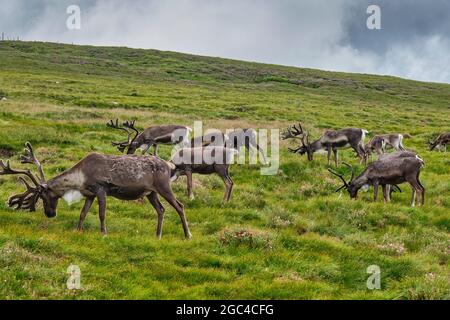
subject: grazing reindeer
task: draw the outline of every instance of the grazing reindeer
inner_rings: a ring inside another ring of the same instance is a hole
[[[261,156],[263,165],[267,163],[264,150],[258,145],[257,140],[257,134],[256,130],[252,129],[237,129],[233,131],[226,134],[226,142],[225,146],[228,148],[232,148],[239,151],[244,146],[252,155],[255,148]]]
[[[450,132],[446,132],[439,135],[437,139],[434,142],[430,140],[429,143],[429,147],[430,151],[432,151],[436,148],[441,149],[441,147],[444,147],[445,152],[448,144],[450,144]]]
[[[190,147],[193,148],[199,147],[214,146],[224,146],[228,138],[228,136],[220,131],[212,131],[214,132],[209,132],[203,135],[204,136],[193,137],[190,142]]]
[[[313,154],[316,152],[326,151],[328,155],[328,165],[330,165],[331,157],[331,152],[333,152],[336,166],[338,166],[338,149],[350,147],[355,151],[362,162],[366,162],[367,158],[364,149],[364,141],[365,137],[368,132],[367,130],[356,128],[349,128],[338,130],[328,130],[317,140],[311,143],[309,140],[309,134],[303,130],[302,126],[300,123],[298,127],[294,125],[286,130],[282,135],[282,140],[291,139],[300,139],[302,145],[296,149],[289,148],[289,152],[298,153],[302,155],[306,153],[309,161],[313,161]]]
[[[130,155],[115,156],[93,153],[87,156],[69,170],[47,181],[44,176],[41,164],[35,156],[31,144],[27,142],[24,156],[22,156],[22,163],[34,163],[38,169],[38,178],[28,170],[17,170],[11,169],[9,162],[0,161],[0,175],[22,175],[28,177],[34,186],[30,185],[24,177],[19,178],[26,188],[26,192],[11,197],[8,201],[8,205],[17,209],[23,209],[35,211],[38,200],[43,199],[44,212],[47,217],[52,218],[57,214],[57,206],[59,199],[63,198],[70,203],[86,198],[84,206],[81,212],[78,228],[79,231],[83,230],[83,224],[86,216],[94,200],[98,199],[101,230],[103,234],[107,233],[105,222],[106,212],[106,197],[111,196],[123,200],[135,200],[146,196],[158,214],[157,236],[161,239],[164,214],[165,209],[157,197],[159,193],[177,212],[181,219],[186,239],[191,237],[183,206],[175,197],[172,191],[170,183],[170,174],[174,166],[167,162],[154,156],[150,157]]]
[[[400,134],[385,134],[383,135],[377,135],[372,138],[365,146],[365,151],[368,157],[374,153],[374,152],[378,155],[385,153],[387,145],[391,147],[397,151],[404,151],[405,149],[403,145],[403,139],[411,137],[409,134],[404,135]]]
[[[175,169],[172,170],[172,181],[177,180],[179,176],[186,175],[187,179],[187,188],[189,199],[194,199],[193,191],[192,174],[194,173],[206,175],[217,173],[221,177],[225,184],[226,189],[223,200],[225,202],[229,202],[231,197],[232,189],[234,184],[229,174],[229,168],[233,161],[234,155],[237,154],[237,150],[223,147],[221,146],[206,146],[208,147],[188,148],[179,149],[172,157],[171,162],[175,165]]]
[[[398,154],[394,156],[390,155],[372,163],[356,178],[354,178],[355,174],[353,168],[349,164],[345,164],[351,169],[351,178],[347,183],[342,175],[328,168],[331,173],[337,176],[343,181],[344,185],[335,191],[337,192],[342,189],[346,189],[352,199],[356,199],[359,189],[373,185],[374,187],[374,201],[378,200],[378,186],[382,186],[385,202],[390,202],[390,190],[389,185],[395,185],[407,182],[412,186],[412,201],[411,205],[414,206],[416,202],[416,194],[417,196],[417,203],[419,206],[424,204],[425,190],[419,179],[420,172],[425,162],[416,155],[412,157],[408,154]]]
[[[137,149],[142,149],[142,154],[145,154],[153,145],[154,149],[154,154],[157,155],[157,149],[159,144],[172,145],[178,144],[187,145],[190,132],[193,130],[189,127],[177,125],[170,125],[152,126],[141,132],[135,128],[135,121],[126,121],[123,123],[123,127],[119,126],[118,119],[115,122],[112,120],[106,124],[108,127],[124,131],[128,134],[128,138],[126,142],[113,142],[113,146],[117,147],[119,151],[123,153],[127,148],[127,154],[134,154]],[[134,138],[132,136],[134,132]]]
[[[253,154],[255,148],[261,156],[262,163],[267,164],[264,151],[257,142],[257,134],[256,130],[252,129],[237,129],[227,134],[225,134],[219,131],[211,132],[199,137],[192,138],[190,144],[192,148],[196,147],[215,146],[226,146],[224,147],[235,149],[239,151],[244,146],[249,152]]]

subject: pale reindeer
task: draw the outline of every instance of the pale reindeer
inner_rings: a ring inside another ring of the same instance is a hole
[[[81,212],[78,227],[79,231],[83,230],[83,224],[86,216],[96,197],[99,205],[99,215],[102,233],[106,235],[106,200],[108,196],[123,200],[135,200],[146,197],[155,209],[158,217],[157,232],[157,237],[161,239],[164,214],[165,210],[158,197],[160,195],[176,210],[180,217],[186,238],[192,238],[185,215],[183,204],[178,201],[172,191],[170,181],[171,172],[175,167],[171,164],[157,157],[128,155],[116,156],[91,153],[70,169],[51,179],[46,180],[40,163],[34,154],[31,144],[27,142],[24,156],[22,156],[22,163],[36,164],[38,171],[37,177],[28,170],[15,170],[11,168],[9,161],[5,162],[0,160],[0,175],[20,175],[20,180],[27,189],[24,193],[12,196],[8,201],[8,206],[26,210],[35,211],[37,202],[42,198],[44,209],[44,214],[51,219],[57,215],[57,207],[59,199],[63,198],[70,203],[86,198],[84,206]],[[24,178],[28,176],[29,182]]]
[[[189,148],[183,148],[176,151],[170,161],[176,167],[172,171],[172,181],[176,181],[179,176],[185,175],[187,178],[187,190],[189,198],[194,200],[192,176],[194,173],[204,175],[216,174],[220,176],[224,182],[226,188],[223,200],[223,202],[229,202],[231,197],[232,189],[234,184],[229,174],[229,168],[233,161],[234,157],[237,153],[237,150],[220,146],[205,146],[207,147]]]
[[[175,145],[179,144],[184,146],[189,144],[189,136],[192,129],[186,126],[174,125],[166,125],[152,126],[141,132],[135,127],[135,121],[125,121],[121,127],[117,118],[115,122],[112,120],[106,124],[108,127],[126,132],[128,135],[127,141],[123,142],[113,142],[113,145],[117,147],[120,152],[125,152],[128,154],[134,154],[137,149],[141,149],[144,155],[152,146],[154,149],[154,155],[157,155],[158,144],[169,145]]]
[[[347,190],[351,199],[356,199],[359,190],[363,188],[367,188],[372,184],[374,188],[374,201],[378,200],[378,187],[382,186],[385,202],[390,202],[390,186],[394,186],[408,181],[412,189],[412,198],[411,205],[413,206],[417,203],[419,206],[424,204],[425,198],[425,189],[419,179],[421,170],[424,165],[424,161],[416,154],[408,151],[404,152],[400,151],[393,154],[386,155],[382,155],[380,159],[368,165],[365,169],[359,176],[355,178],[355,173],[351,165],[343,163],[351,169],[351,177],[348,183],[342,175],[330,169],[328,169],[332,174],[337,176],[345,183],[335,191],[337,192],[343,189]]]
[[[296,149],[289,148],[289,152],[298,153],[302,155],[306,153],[309,161],[313,161],[313,154],[317,152],[327,152],[328,165],[330,166],[331,158],[332,151],[334,155],[335,165],[338,166],[338,149],[341,149],[350,147],[355,151],[362,162],[366,162],[367,158],[364,149],[364,140],[369,131],[358,128],[349,128],[338,130],[328,130],[318,139],[311,143],[310,144],[308,132],[304,131],[301,124],[290,127],[283,133],[281,138],[284,140],[289,139],[298,139],[301,141],[301,145]]]
[[[264,150],[259,145],[257,139],[257,133],[255,129],[235,129],[226,134],[220,131],[212,131],[207,133],[202,136],[195,137],[191,139],[190,145],[191,147],[210,146],[222,146],[240,151],[244,147],[253,155],[255,151],[260,155],[261,163],[266,164],[267,162]]]
[[[375,135],[365,146],[365,151],[367,156],[371,156],[375,152],[378,156],[386,152],[387,147],[390,147],[397,151],[402,151],[406,150],[403,144],[403,139],[412,137],[408,134],[384,134],[380,135]]]

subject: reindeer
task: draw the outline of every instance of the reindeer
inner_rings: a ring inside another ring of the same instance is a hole
[[[256,130],[252,129],[236,129],[226,134],[219,131],[210,132],[202,136],[192,138],[190,144],[192,148],[197,147],[204,146],[222,146],[240,151],[241,148],[244,147],[253,155],[255,148],[260,155],[263,164],[267,163],[264,150],[261,148],[257,142],[257,134]]]
[[[282,140],[291,139],[300,139],[301,143],[300,147],[296,149],[289,148],[289,152],[298,153],[302,155],[306,153],[309,161],[313,161],[313,153],[318,152],[327,151],[328,165],[330,167],[331,157],[331,151],[334,155],[335,165],[338,166],[338,149],[350,147],[355,151],[362,162],[366,163],[367,158],[364,149],[364,141],[365,137],[368,132],[367,130],[356,128],[349,128],[338,130],[328,130],[317,140],[312,143],[309,140],[309,134],[303,130],[302,125],[300,124],[296,126],[289,127],[282,135]]]
[[[232,148],[240,151],[241,148],[244,147],[253,155],[255,148],[260,155],[263,164],[267,164],[264,150],[258,145],[257,140],[257,134],[256,130],[252,129],[236,129],[231,132],[227,132],[226,137],[226,142],[225,146],[228,148]]]
[[[389,146],[398,151],[404,151],[405,149],[403,145],[403,139],[412,137],[408,134],[404,135],[400,134],[385,134],[381,135],[375,135],[365,146],[365,151],[368,156],[372,155],[374,151],[378,155],[386,152],[386,147]]]
[[[152,146],[154,149],[154,155],[157,155],[158,144],[173,145],[178,144],[187,145],[190,132],[193,130],[189,127],[177,125],[170,125],[152,126],[141,132],[135,127],[135,120],[131,121],[124,121],[122,128],[119,124],[118,118],[115,122],[112,120],[106,124],[108,127],[126,132],[128,135],[127,141],[123,142],[113,142],[112,144],[117,147],[120,152],[124,153],[127,148],[127,154],[134,154],[137,149],[141,149],[144,155]]]
[[[447,151],[447,145],[450,144],[450,132],[447,132],[440,134],[436,140],[434,142],[430,140],[429,143],[429,150],[432,151],[437,148],[438,149],[442,149],[440,148],[444,147],[444,150]]]
[[[90,154],[70,169],[47,181],[44,175],[42,167],[35,155],[31,144],[27,142],[25,152],[21,158],[23,163],[36,164],[38,171],[37,177],[28,170],[13,170],[8,160],[6,163],[0,160],[0,175],[21,175],[19,179],[27,189],[24,193],[9,197],[8,204],[11,208],[35,211],[37,202],[42,198],[45,215],[49,218],[54,218],[57,214],[57,207],[60,197],[71,203],[86,198],[84,206],[81,212],[77,230],[82,231],[85,218],[95,199],[98,199],[101,230],[102,234],[107,235],[105,220],[106,214],[106,198],[110,196],[123,200],[135,200],[146,196],[155,209],[158,217],[157,236],[161,240],[164,214],[165,210],[158,197],[160,195],[176,210],[180,217],[186,238],[192,238],[185,215],[183,204],[178,201],[172,191],[170,183],[170,172],[174,169],[174,165],[154,156],[149,157],[145,156],[126,155],[118,156],[106,155],[95,153]],[[23,177],[28,177],[28,181]]]
[[[411,156],[411,153],[407,153],[402,152],[394,155],[389,155],[372,163],[355,179],[355,173],[351,165],[344,163],[351,171],[351,177],[348,183],[344,178],[343,175],[336,172],[331,169],[328,169],[330,173],[339,177],[345,183],[335,191],[337,192],[345,188],[348,191],[351,199],[356,199],[359,189],[366,188],[373,184],[374,188],[374,201],[378,200],[378,188],[380,184],[383,190],[383,194],[385,202],[390,202],[390,189],[389,185],[395,185],[407,182],[411,185],[412,191],[412,201],[411,205],[413,206],[417,203],[419,206],[424,204],[425,196],[425,189],[419,179],[421,169],[424,165],[424,161],[417,155]]]
[[[218,131],[214,131],[208,132],[201,136],[193,137],[190,141],[190,147],[193,148],[199,147],[214,146],[225,146],[225,144],[228,138],[228,136],[220,131],[216,130]]]
[[[192,173],[207,175],[216,173],[221,177],[224,182],[226,187],[223,202],[229,202],[231,197],[232,189],[234,184],[229,174],[229,168],[233,161],[234,154],[237,154],[237,150],[220,146],[206,146],[208,147],[187,148],[179,149],[172,157],[170,161],[176,167],[172,171],[171,181],[176,181],[180,175],[185,175],[187,178],[187,192],[191,200],[194,199],[192,178]]]

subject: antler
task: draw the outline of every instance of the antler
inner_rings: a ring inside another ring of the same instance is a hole
[[[135,128],[135,124],[136,120],[131,120],[133,121],[126,120],[123,124],[123,126],[130,129],[135,131],[138,135],[139,133],[139,131]]]
[[[26,143],[26,147],[24,150],[25,154],[20,156],[21,162],[22,163],[34,164],[37,166],[39,177],[40,183],[45,183],[46,181],[42,166],[39,161],[36,157],[33,150],[31,143],[27,142]]]
[[[348,183],[349,185],[354,179],[355,173],[353,168],[350,164],[343,162],[343,164],[347,166],[351,171],[351,177]]]
[[[128,135],[127,141],[125,142],[112,142],[112,145],[117,147],[120,152],[124,152],[125,148],[126,148],[131,145],[131,144],[140,132],[135,128],[135,120],[131,121],[126,120],[123,124],[124,128],[119,125],[119,121],[117,118],[115,121],[111,120],[107,124],[107,126],[113,129],[121,130],[126,132]],[[132,134],[133,134],[129,129],[133,130],[135,133],[135,135],[132,139]]]
[[[32,174],[30,170],[16,170],[11,168],[9,160],[5,162],[0,159],[0,169],[1,167],[0,175],[24,175],[28,177],[34,185],[36,187],[33,187],[28,183],[24,177],[19,177],[20,182],[26,187],[26,191],[23,193],[11,196],[8,201],[8,206],[17,210],[22,209],[33,211],[36,209],[36,204],[39,199],[39,189],[41,184],[45,183],[45,179],[41,164],[37,159],[34,154],[32,146],[28,141],[26,144],[25,154],[21,156],[22,163],[26,163],[35,164],[38,168],[40,179],[40,183],[34,174]]]
[[[336,192],[340,191],[340,190],[345,188],[346,190],[348,187],[348,185],[343,176],[343,175],[336,172],[330,168],[328,168],[328,170],[331,174],[335,175],[341,179],[343,181],[344,185],[337,189]]]
[[[1,160],[0,161],[0,166],[2,170],[1,172],[0,170],[0,175],[17,175],[22,174],[28,176],[36,187],[38,187],[39,183],[37,179],[30,171],[31,170],[15,170],[11,169],[9,159],[6,163]]]
[[[350,182],[346,182],[343,175],[338,173],[330,168],[328,168],[328,171],[334,175],[338,176],[338,177],[343,181],[344,185],[337,189],[336,192],[340,191],[342,189],[348,189],[350,183],[353,181],[355,173],[353,167],[349,164],[344,162],[343,164],[350,168],[351,172],[351,177],[349,181]]]
[[[17,210],[22,209],[29,210],[32,212],[36,211],[36,204],[39,199],[38,189],[30,186],[24,178],[18,177],[27,190],[24,193],[12,196],[8,200],[8,206]]]
[[[302,126],[299,122],[298,127],[294,124],[294,125],[287,128],[285,132],[283,132],[282,137],[283,140],[290,139],[290,138],[295,139],[300,139],[300,137],[299,136],[304,134],[304,132],[302,128]]]
[[[306,132],[301,136],[301,141],[303,146],[306,148],[308,148],[310,145],[309,138],[309,134],[310,133]],[[305,142],[306,139],[306,144]]]

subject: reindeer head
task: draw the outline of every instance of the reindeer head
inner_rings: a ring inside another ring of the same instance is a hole
[[[56,216],[56,209],[59,197],[58,195],[51,190],[48,186],[40,163],[34,154],[32,146],[28,141],[26,144],[25,154],[20,157],[21,163],[36,164],[38,171],[38,175],[36,176],[29,170],[15,170],[11,168],[9,161],[5,162],[0,159],[0,175],[24,175],[18,178],[27,190],[23,193],[11,196],[8,201],[8,206],[17,210],[23,209],[32,212],[36,211],[36,205],[39,199],[43,199],[44,212],[47,217],[52,218]],[[29,180],[27,182],[26,176]]]
[[[437,147],[439,143],[437,138],[435,141],[434,141],[430,139],[428,142],[429,150],[432,151]]]
[[[357,194],[359,190],[361,187],[360,186],[355,184],[354,181],[354,177],[355,175],[354,170],[352,166],[346,163],[344,163],[346,166],[350,168],[351,172],[351,177],[349,181],[347,182],[342,174],[340,174],[329,168],[328,171],[334,175],[338,177],[343,181],[343,185],[336,190],[336,192],[338,192],[343,189],[346,189],[349,193],[351,199],[355,199],[357,198]]]
[[[124,121],[122,128],[119,124],[118,118],[116,121],[111,120],[107,124],[108,127],[115,129],[121,130],[127,133],[128,135],[127,141],[123,142],[112,142],[112,145],[117,147],[118,150],[123,154],[127,148],[127,154],[134,154],[137,148],[140,147],[136,140],[140,133],[135,127],[135,120],[131,121]],[[132,136],[134,132],[134,138]]]
[[[310,141],[309,140],[309,133],[303,130],[302,126],[299,122],[298,126],[294,125],[290,127],[284,132],[283,131],[282,136],[281,135],[282,140],[293,139],[298,139],[300,140],[302,145],[298,148],[297,149],[293,149],[289,148],[289,151],[295,153],[299,153],[302,155],[306,153],[309,161],[313,161],[313,154]]]

